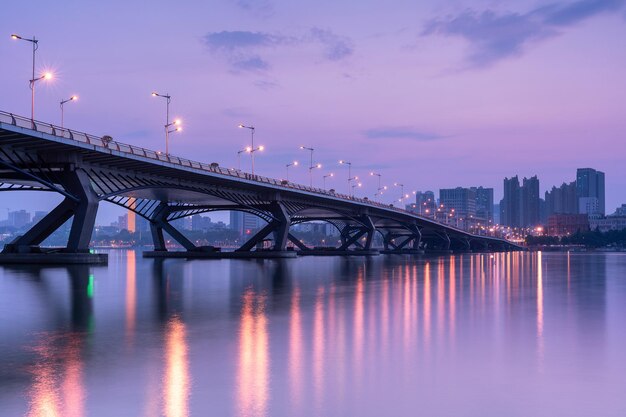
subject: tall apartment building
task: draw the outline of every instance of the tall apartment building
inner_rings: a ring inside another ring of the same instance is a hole
[[[591,168],[577,168],[576,186],[578,202],[578,212],[582,214],[605,215],[605,173]]]
[[[440,197],[439,204],[443,204],[445,213],[449,213],[453,211],[456,218],[464,218],[476,217],[476,188],[469,188],[457,187],[452,189],[440,189],[439,193]]]
[[[551,190],[545,192],[545,213],[544,217],[547,218],[554,214],[574,214],[578,213],[578,203],[576,182],[575,181],[568,184],[564,182],[560,187],[553,186]]]
[[[504,179],[504,197],[500,203],[501,224],[513,227],[531,227],[540,223],[541,215],[541,205],[539,195],[539,181],[537,177],[523,178],[522,185],[520,186],[518,175],[514,177]]]
[[[520,201],[520,223],[521,227],[528,227],[535,226],[540,223],[541,216],[539,190],[539,181],[536,175],[530,178],[524,178],[522,183]]]
[[[230,211],[230,229],[238,231],[240,235],[247,235],[251,234],[255,231],[265,226],[266,222],[256,215],[245,212],[235,211]]]
[[[512,227],[520,227],[521,223],[520,212],[520,186],[517,174],[515,177],[505,178],[503,182],[504,188],[504,196],[500,203],[500,220],[501,224]]]
[[[494,192],[493,188],[485,188],[481,186],[479,187],[471,187],[470,189],[475,191],[476,197],[476,217],[480,219],[486,220],[488,222],[494,222]]]

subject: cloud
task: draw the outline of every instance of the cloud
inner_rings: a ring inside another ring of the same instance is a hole
[[[329,30],[317,28],[312,28],[310,32],[312,39],[320,43],[324,46],[324,54],[326,58],[332,61],[338,61],[351,55],[354,50],[350,39],[336,34]]]
[[[408,139],[420,141],[431,141],[446,138],[444,136],[430,132],[421,131],[410,127],[384,127],[380,128],[376,128],[370,129],[364,132],[366,137],[372,139]]]
[[[259,88],[264,90],[268,90],[273,89],[279,87],[279,84],[275,82],[267,80],[258,80],[254,82],[254,85]]]
[[[210,50],[222,52],[232,52],[254,48],[278,45],[287,41],[287,37],[260,32],[240,31],[222,31],[220,32],[212,32],[205,35],[203,39],[205,44]]]
[[[235,3],[238,7],[256,16],[264,18],[271,17],[274,13],[274,8],[271,2],[267,0],[236,0]]]
[[[498,61],[512,56],[521,55],[529,45],[558,35],[562,29],[602,13],[621,10],[625,0],[580,0],[572,3],[556,3],[534,9],[526,13],[518,13],[510,12],[499,14],[491,10],[487,10],[480,13],[472,10],[467,10],[456,16],[452,16],[445,19],[437,19],[429,21],[425,26],[422,32],[422,36],[438,35],[463,38],[470,43],[470,51],[466,59],[468,67],[486,67]]]
[[[313,43],[322,45],[325,58],[330,61],[339,61],[351,55],[354,50],[351,40],[346,37],[338,35],[328,29],[312,28],[304,36],[287,36],[273,33],[244,31],[231,31],[209,32],[201,40],[209,51],[224,58],[231,67],[231,72],[237,74],[252,72],[261,72],[269,70],[271,66],[267,59],[263,57],[268,50],[280,47],[289,47],[300,46]]]
[[[265,70],[269,68],[269,64],[264,60],[258,56],[250,56],[235,60],[231,63],[234,69],[244,71],[261,71]]]

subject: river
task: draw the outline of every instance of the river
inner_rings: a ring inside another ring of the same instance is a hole
[[[415,416],[626,416],[626,257],[624,253],[528,253],[461,254],[437,257],[383,255],[376,257],[312,257],[276,260],[147,260],[133,250],[110,250],[108,267],[0,267],[0,416]]]

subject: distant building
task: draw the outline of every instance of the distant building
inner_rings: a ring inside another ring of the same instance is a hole
[[[443,212],[453,214],[454,217],[466,219],[472,217],[476,217],[476,188],[469,188],[458,187],[451,189],[439,189],[439,200],[440,206],[443,205]]]
[[[30,213],[23,209],[16,211],[10,211],[8,214],[8,225],[18,229],[25,226],[31,222],[31,217]]]
[[[616,216],[626,216],[626,204],[623,204],[619,207],[618,207],[613,215]]]
[[[518,175],[510,179],[504,178],[504,197],[500,203],[501,224],[512,227],[532,227],[540,224],[541,218],[541,204],[539,194],[539,181],[537,176],[523,179],[521,187],[519,182]]]
[[[504,196],[500,203],[500,220],[501,224],[512,227],[518,227],[521,225],[520,210],[520,186],[518,176],[504,179]]]
[[[520,223],[521,227],[531,227],[540,224],[540,208],[539,185],[539,181],[536,175],[530,178],[524,178],[522,183],[520,199]]]
[[[194,216],[191,216],[191,230],[196,231],[205,231],[211,229],[212,225],[211,218],[207,216],[196,215],[192,215]]]
[[[31,222],[34,224],[38,223],[41,220],[49,213],[45,211],[35,211],[34,215],[32,218]]]
[[[568,184],[564,182],[560,187],[553,186],[551,190],[545,192],[545,217],[547,218],[554,214],[574,214],[579,213],[576,182],[574,181]]]
[[[547,233],[551,236],[564,236],[573,234],[579,231],[588,231],[590,226],[588,217],[583,214],[554,214],[548,217]]]
[[[476,217],[484,220],[488,223],[494,223],[494,192],[493,188],[485,188],[481,186],[479,187],[472,187],[470,189],[475,191],[476,205]]]
[[[128,214],[124,214],[124,215],[118,217],[117,225],[118,229],[123,230],[128,230]]]
[[[615,216],[613,215],[609,216],[589,216],[589,225],[591,230],[598,230],[601,232],[606,232],[611,231],[622,230],[626,229],[626,215]]]
[[[434,216],[437,204],[434,193],[433,191],[424,191],[426,192],[417,191],[415,198],[415,206],[410,205],[409,210],[426,217],[430,217]]]
[[[264,226],[265,226],[266,222],[259,217],[253,214],[245,212],[237,211],[230,211],[230,228],[233,230],[238,231],[240,235],[249,235]]]
[[[596,197],[581,197],[578,199],[579,213],[584,214],[591,216],[604,216],[601,212],[600,203],[599,199]]]
[[[500,205],[499,203],[493,205],[493,223],[496,224],[501,224],[500,209]]]
[[[578,202],[578,212],[584,214],[594,214],[605,215],[605,173],[591,168],[579,168],[577,171],[576,185]],[[588,210],[595,208],[596,212],[591,212]],[[598,200],[594,204],[593,199]]]

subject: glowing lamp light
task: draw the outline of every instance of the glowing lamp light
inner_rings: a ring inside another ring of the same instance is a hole
[[[49,72],[47,72],[43,74],[42,78],[46,80],[49,80],[53,78],[53,74]]]
[[[70,99],[71,100],[78,100],[79,97],[77,95],[73,95]]]
[[[298,161],[294,161],[293,164],[295,166],[296,166],[300,163]]]
[[[158,95],[156,92],[152,92],[151,94],[154,98],[155,97]]]
[[[250,152],[252,151],[252,148],[249,146],[245,148],[245,151],[249,153]]]
[[[263,145],[259,146],[258,150],[263,151],[265,149]]]

